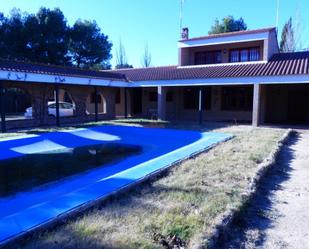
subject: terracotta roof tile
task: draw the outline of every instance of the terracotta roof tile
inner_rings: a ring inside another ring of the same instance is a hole
[[[280,53],[276,54],[267,62],[245,63],[219,65],[176,67],[178,66],[154,67],[148,68],[126,69],[112,70],[109,72],[115,72],[125,74],[128,79],[132,81],[144,81],[188,79],[214,78],[235,77],[267,76],[294,75],[309,74],[309,52],[295,52],[293,53]]]
[[[180,67],[174,66],[157,67],[130,69],[109,70],[101,71],[86,70],[70,67],[55,66],[16,61],[0,59],[0,70],[5,70],[14,72],[33,73],[42,73],[51,75],[55,75],[96,78],[114,80],[144,81],[167,80],[199,79],[206,78],[244,77],[259,76],[301,75],[304,74],[309,74],[309,52],[295,52],[293,53],[280,53],[276,54],[267,62],[245,63],[217,65],[195,66]]]
[[[40,73],[52,75],[56,75],[76,77],[85,77],[105,79],[112,80],[116,80],[125,81],[126,79],[124,74],[110,72],[108,71],[104,71],[86,70],[73,67],[51,65],[35,63],[26,62],[11,60],[0,59],[0,70],[5,70],[14,72],[31,73]]]

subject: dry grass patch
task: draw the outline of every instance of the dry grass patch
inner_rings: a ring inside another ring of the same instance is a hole
[[[219,217],[227,210],[239,208],[243,201],[240,195],[248,185],[250,178],[256,173],[257,165],[266,157],[283,134],[284,130],[259,128],[253,129],[248,126],[235,126],[227,128],[220,128],[215,130],[236,134],[235,138],[217,146],[211,150],[184,162],[170,170],[168,174],[160,179],[143,185],[131,192],[105,202],[101,207],[90,211],[81,217],[42,235],[24,245],[25,248],[111,248],[150,248],[167,248],[174,244],[180,247],[190,248],[202,242],[206,246],[209,237]]]

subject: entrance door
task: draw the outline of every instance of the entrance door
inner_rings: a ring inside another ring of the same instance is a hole
[[[307,92],[303,91],[290,91],[288,95],[288,119],[289,123],[296,124],[303,124],[307,122],[308,108],[308,96]]]
[[[133,88],[132,97],[133,98],[132,103],[132,110],[133,114],[138,114],[142,113],[142,88]]]

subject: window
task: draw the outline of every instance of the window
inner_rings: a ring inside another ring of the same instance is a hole
[[[246,49],[242,49],[241,51],[240,49],[240,60],[241,62],[245,62],[248,61],[248,51],[250,50]]]
[[[121,102],[121,95],[120,88],[117,88],[115,98],[115,104],[120,104]]]
[[[91,95],[90,103],[91,101],[91,103],[95,103],[95,94],[94,91]],[[99,104],[102,103],[101,95],[99,94],[97,94],[97,100]]]
[[[237,50],[231,50],[230,53],[230,62],[234,63],[232,62],[238,62],[239,60],[239,51]]]
[[[195,87],[188,87],[184,89],[184,97],[183,101],[184,105],[184,109],[198,110],[199,106],[199,88]],[[211,87],[203,87],[202,90],[202,109],[205,110],[209,110],[211,107]]]
[[[73,105],[69,103],[61,103],[60,108],[67,109],[73,109]]]
[[[256,61],[260,60],[260,54],[259,50],[260,52],[259,48],[251,48],[249,52],[249,60],[252,61]]]
[[[221,55],[221,51],[210,51],[206,52],[196,52],[195,55],[195,65],[208,64],[214,64],[221,63],[222,61]]]
[[[239,62],[256,61],[260,60],[260,49],[259,47],[255,47],[253,48],[235,49],[230,50],[229,59],[230,62],[232,63]]]
[[[153,92],[149,92],[149,96],[148,94],[149,100],[151,102],[157,102],[157,99],[158,95],[157,97],[157,92],[151,91]]]
[[[222,92],[222,104],[221,108],[222,110],[241,111],[251,111],[252,109],[253,97],[253,88],[250,86],[246,86],[242,87],[223,87]]]

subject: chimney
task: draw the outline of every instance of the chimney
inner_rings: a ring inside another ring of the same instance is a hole
[[[182,28],[181,37],[182,40],[188,40],[189,38],[189,31],[188,27],[184,27],[186,28]]]

